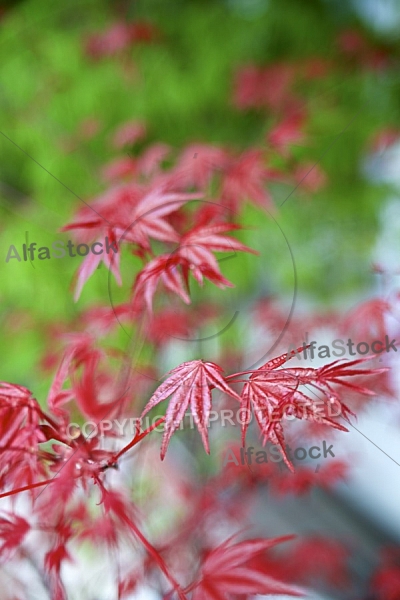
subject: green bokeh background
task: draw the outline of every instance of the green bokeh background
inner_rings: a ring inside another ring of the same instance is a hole
[[[319,163],[330,183],[312,196],[281,183],[270,186],[277,208],[291,195],[274,216],[289,241],[296,264],[299,294],[323,306],[340,306],[345,297],[362,298],[376,285],[370,269],[372,247],[377,236],[379,211],[388,190],[367,182],[360,167],[371,135],[381,128],[400,124],[400,71],[397,66],[399,40],[383,40],[363,27],[346,3],[288,0],[276,2],[164,1],[150,0],[120,4],[71,0],[62,6],[48,0],[31,0],[14,5],[5,13],[0,28],[0,182],[1,368],[0,379],[26,385],[40,398],[45,398],[49,382],[36,367],[45,343],[43,334],[50,322],[67,321],[94,302],[109,304],[107,273],[103,265],[88,282],[77,305],[72,301],[71,280],[80,260],[66,257],[58,260],[4,263],[10,243],[22,248],[26,234],[41,247],[59,239],[66,241],[72,236],[59,232],[85,199],[87,203],[106,188],[100,177],[101,166],[118,156],[109,142],[115,128],[127,120],[144,119],[149,125],[149,140],[165,142],[178,151],[190,142],[216,143],[239,151],[262,142],[275,119],[265,111],[238,111],[232,104],[233,76],[239,66],[250,63],[261,64],[317,57],[333,61],[334,67],[324,78],[299,83],[296,89],[308,109],[307,142],[294,148],[295,158]],[[235,283],[237,289],[221,291],[208,285],[194,296],[224,301],[223,294],[233,294],[230,301],[244,307],[248,301],[267,291],[285,301],[293,295],[293,267],[287,245],[275,223],[264,212],[249,205],[243,212],[242,223],[250,228],[237,237],[261,253],[259,259],[247,254],[220,264],[225,276]],[[129,19],[144,19],[160,28],[161,38],[152,44],[137,44],[128,52],[137,69],[128,77],[120,61],[112,57],[95,62],[84,55],[84,36],[108,28],[117,18],[118,8],[125,9]],[[339,53],[335,39],[340,30],[351,27],[361,31],[373,43],[378,41],[390,50],[393,66],[379,73],[353,64]],[[81,140],[71,152],[66,147],[83,120],[98,118],[101,130],[92,140]],[[138,263],[127,256],[122,268],[125,290],[112,289],[115,302],[123,300]],[[227,343],[241,344],[237,329],[232,328],[226,338]],[[9,326],[15,312],[17,321]],[[114,336],[121,342],[121,331]]]

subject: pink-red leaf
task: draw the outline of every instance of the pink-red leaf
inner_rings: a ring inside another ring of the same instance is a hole
[[[207,453],[209,453],[208,433],[207,428],[211,407],[211,390],[215,387],[240,401],[240,397],[228,386],[222,375],[222,369],[214,363],[195,360],[182,364],[170,371],[168,379],[162,383],[150,399],[142,413],[142,418],[156,405],[172,396],[166,414],[165,427],[161,451],[161,458],[164,458],[170,439],[182,420],[189,405]]]

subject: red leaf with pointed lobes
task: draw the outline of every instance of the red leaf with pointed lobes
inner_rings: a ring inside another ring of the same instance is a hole
[[[335,384],[340,385],[363,395],[376,395],[373,391],[367,388],[344,381],[342,378],[363,375],[379,374],[387,371],[387,368],[366,370],[354,368],[373,357],[366,357],[351,361],[339,360],[319,368],[291,368],[274,370],[296,354],[289,355],[282,355],[268,362],[257,370],[230,375],[225,379],[238,381],[237,376],[247,373],[251,373],[251,377],[244,385],[241,396],[241,406],[248,415],[252,406],[263,437],[264,445],[268,440],[279,446],[284,460],[289,469],[293,472],[294,468],[286,453],[282,422],[285,414],[290,414],[300,419],[306,419],[331,426],[336,429],[344,431],[349,431],[333,419],[318,413],[316,400],[321,401],[318,396],[311,397],[298,390],[299,386],[309,386],[321,392],[325,402],[337,401],[341,408],[341,416],[349,422],[349,415],[356,416],[340,399],[339,394],[331,385]],[[245,445],[245,439],[248,426],[248,418],[242,424],[242,444]]]
[[[104,166],[101,171],[102,177],[106,182],[111,182],[115,180],[121,180],[125,178],[132,177],[136,172],[137,166],[137,162],[130,157],[126,156],[121,158],[115,159]]]
[[[292,358],[298,353],[302,352],[304,349],[303,347],[299,347],[296,351],[292,351],[291,355],[289,357],[287,352],[266,362],[265,364],[258,368],[256,372],[251,375],[251,378],[255,377],[257,373],[266,370],[272,370],[277,368],[281,366],[286,362]],[[307,345],[306,348],[310,348]]]
[[[249,200],[259,207],[273,211],[275,210],[270,193],[265,189],[265,184],[268,177],[268,172],[264,164],[262,153],[259,149],[252,149],[245,152],[238,158],[233,160],[223,175],[222,194],[222,200],[224,204],[229,206],[235,211],[239,208],[244,201]]]
[[[128,121],[117,128],[113,136],[112,143],[115,149],[121,149],[125,146],[129,146],[135,144],[139,140],[145,137],[147,132],[146,125],[144,122],[138,121]]]
[[[380,298],[373,298],[358,305],[350,311],[343,320],[340,326],[340,331],[347,335],[349,334],[355,337],[366,342],[373,339],[379,340],[384,343],[384,338],[387,332],[387,326],[385,320],[385,316],[391,313],[391,306],[389,302]]]
[[[136,250],[151,252],[150,239],[166,242],[178,243],[181,238],[165,218],[191,200],[201,199],[202,195],[198,193],[179,193],[169,190],[166,183],[148,186],[140,186],[129,182],[130,184],[117,186],[92,203],[90,208],[85,207],[79,211],[78,218],[73,222],[63,227],[62,231],[78,229],[81,237],[85,235],[85,241],[92,241],[98,239],[103,242],[106,235],[109,239],[109,252],[104,251],[98,255],[91,253],[85,258],[76,275],[77,283],[74,299],[77,301],[84,285],[94,272],[101,261],[112,271],[118,284],[121,285],[121,277],[119,267],[121,248],[121,244],[133,244]],[[97,217],[92,214],[97,212]]]
[[[222,277],[217,260],[211,251],[227,252],[231,252],[231,256],[236,256],[236,251],[242,251],[257,254],[259,253],[244,245],[237,240],[221,234],[231,230],[235,230],[240,229],[240,226],[231,224],[216,224],[214,225],[196,227],[182,237],[178,248],[175,253],[183,258],[188,264],[193,273],[194,277],[201,283],[203,274],[216,284],[224,286],[231,283]]]
[[[244,251],[258,254],[257,252],[242,244],[236,239],[221,235],[227,231],[240,228],[231,224],[220,224],[203,227],[197,227],[183,236],[177,249],[169,255],[161,255],[151,260],[137,276],[133,288],[133,306],[138,306],[144,300],[150,313],[152,309],[152,300],[159,281],[163,282],[166,288],[180,296],[185,303],[190,304],[190,299],[187,292],[189,284],[189,271],[201,286],[205,277],[220,288],[233,287],[230,281],[223,277],[218,266],[218,262],[211,251]],[[183,279],[180,272],[179,267],[182,269]]]
[[[8,560],[13,550],[17,549],[22,543],[26,535],[30,529],[30,524],[22,517],[12,513],[8,518],[4,517],[0,517],[0,537],[4,540],[0,547],[0,554],[3,560]]]
[[[201,435],[205,451],[209,453],[208,433],[207,428],[211,407],[211,389],[216,388],[240,401],[240,397],[228,386],[222,375],[222,369],[214,363],[197,360],[181,364],[169,373],[170,377],[163,382],[150,399],[142,413],[141,419],[156,405],[172,396],[166,414],[165,427],[161,451],[161,459],[164,459],[168,445],[172,435],[177,429],[185,414],[189,404],[197,427]]]
[[[349,589],[350,580],[347,567],[347,563],[350,553],[348,549],[338,540],[330,539],[315,535],[298,541],[297,545],[294,547],[286,558],[288,565],[296,580],[312,585],[317,579],[335,587],[342,587]]]
[[[273,147],[285,157],[289,157],[288,147],[289,145],[303,142],[306,139],[302,129],[305,119],[305,115],[301,113],[295,113],[286,117],[283,121],[279,123],[268,133],[267,140]]]
[[[133,304],[134,310],[142,306],[144,301],[149,312],[152,312],[152,303],[155,292],[160,280],[168,290],[177,294],[186,304],[190,304],[190,300],[181,275],[177,268],[181,261],[180,257],[165,254],[157,257],[149,262],[140,272],[137,276],[132,289],[133,295]]]
[[[258,255],[258,252],[244,245],[234,238],[228,237],[220,234],[230,231],[241,229],[241,226],[227,223],[195,227],[181,238],[180,247],[180,252],[183,256],[185,247],[192,247],[203,246],[205,250],[210,250],[222,252],[233,251],[243,251]]]
[[[262,539],[254,539],[232,544],[232,538],[227,540],[210,552],[203,563],[200,574],[201,578],[198,584],[191,584],[190,590],[196,585],[193,596],[193,600],[223,600],[228,597],[227,594],[286,594],[294,596],[303,596],[301,592],[293,586],[281,582],[259,569],[255,569],[252,563],[253,559],[275,545],[294,538],[293,535],[268,540]]]
[[[272,488],[274,492],[281,495],[292,494],[299,495],[307,493],[314,487],[321,487],[329,491],[337,483],[346,479],[349,469],[349,465],[343,461],[335,459],[323,465],[317,471],[313,468],[309,468],[303,467],[299,469],[294,473],[288,473],[280,474],[272,478]]]
[[[156,143],[146,149],[142,155],[137,159],[137,170],[145,177],[149,177],[152,175],[158,174],[161,171],[160,166],[161,162],[167,158],[168,154],[170,154],[170,148],[168,145],[161,143]]]
[[[204,144],[191,144],[184,149],[179,159],[178,164],[175,169],[176,174],[183,186],[194,187],[202,189],[209,183],[213,173],[225,167],[229,163],[229,158],[226,152],[222,149],[218,147]]]

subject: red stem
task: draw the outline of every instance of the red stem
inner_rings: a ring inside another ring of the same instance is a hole
[[[0,494],[0,499],[6,497],[25,491],[49,484],[58,479],[56,476],[55,478],[32,484],[19,488]]]
[[[113,464],[124,454],[134,446],[160,424],[165,421],[165,417],[161,417],[158,421],[143,432],[135,437],[120,451],[115,455],[113,455],[107,464],[109,465]]]

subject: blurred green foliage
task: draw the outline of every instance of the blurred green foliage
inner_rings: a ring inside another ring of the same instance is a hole
[[[49,247],[54,240],[72,237],[59,231],[81,205],[80,198],[88,202],[106,188],[99,175],[102,165],[117,156],[110,143],[110,135],[118,124],[137,118],[148,122],[150,140],[166,142],[177,150],[194,141],[219,144],[238,150],[262,143],[274,120],[266,111],[238,111],[232,104],[233,75],[239,66],[252,63],[260,65],[318,57],[333,61],[335,66],[324,78],[300,83],[298,91],[309,111],[308,140],[294,151],[296,158],[319,163],[330,183],[312,196],[284,184],[270,186],[277,209],[274,221],[260,210],[248,206],[243,213],[242,223],[250,228],[238,236],[261,253],[259,259],[249,254],[220,264],[225,275],[235,283],[237,289],[221,291],[209,285],[194,294],[199,299],[206,297],[240,307],[264,292],[291,299],[294,283],[293,265],[285,236],[293,254],[300,294],[325,304],[336,304],[348,296],[361,296],[373,287],[373,277],[369,269],[371,249],[377,234],[379,211],[387,190],[371,184],[361,175],[361,165],[371,133],[386,126],[400,125],[400,71],[394,67],[379,73],[352,65],[339,54],[335,40],[342,27],[362,28],[350,10],[335,10],[341,3],[289,0],[247,3],[228,1],[143,0],[123,3],[71,0],[60,6],[49,0],[24,1],[5,13],[0,28],[0,146],[1,284],[2,354],[0,379],[21,383],[44,395],[49,381],[42,381],[36,366],[44,345],[43,332],[51,321],[66,321],[94,302],[109,304],[108,275],[103,267],[93,274],[76,306],[69,286],[80,259],[4,263],[10,243],[21,249],[28,231],[29,240]],[[162,34],[153,44],[137,44],[128,52],[135,69],[112,57],[93,62],[84,54],[84,40],[88,34],[106,29],[123,13],[130,19],[143,19],[157,26]],[[122,269],[125,287],[119,292],[112,283],[114,301],[125,299],[136,261],[127,259]],[[91,140],[76,137],[80,124],[91,117],[99,120],[99,133]],[[228,333],[227,341],[238,344],[239,324]],[[390,48],[393,57],[399,54],[395,41]],[[20,321],[9,326],[14,311]]]

